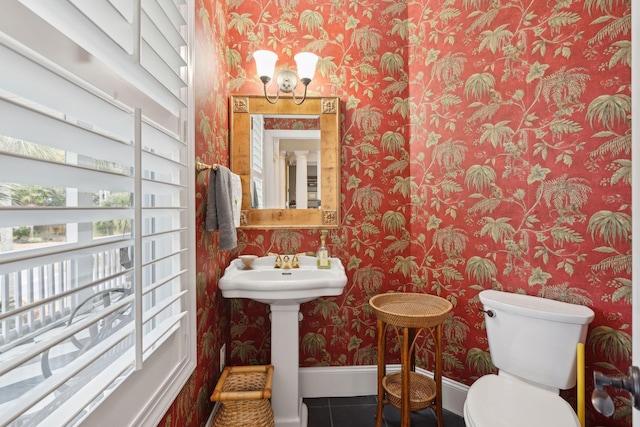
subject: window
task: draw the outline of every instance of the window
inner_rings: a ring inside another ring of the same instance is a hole
[[[156,425],[195,367],[194,224],[193,119],[190,105],[190,52],[193,3],[182,0],[18,0],[8,0],[0,16],[0,170],[0,425]]]
[[[252,209],[261,209],[265,207],[263,201],[263,167],[264,163],[263,154],[263,139],[264,119],[262,115],[252,114],[251,117],[251,153],[252,203]]]

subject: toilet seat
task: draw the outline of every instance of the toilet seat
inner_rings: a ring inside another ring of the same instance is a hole
[[[507,376],[491,375],[485,375],[475,382],[469,390],[464,406],[464,419],[467,427],[541,427],[580,427],[580,423],[571,406],[561,397],[552,391],[542,389]]]

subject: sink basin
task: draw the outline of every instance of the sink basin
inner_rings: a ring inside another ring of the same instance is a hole
[[[319,297],[340,295],[343,291],[347,281],[345,271],[339,259],[331,257],[331,269],[317,269],[316,258],[311,256],[298,256],[300,268],[284,269],[274,268],[275,256],[258,257],[252,264],[250,269],[245,269],[245,265],[241,259],[233,260],[218,283],[224,298],[246,298],[272,305],[298,304],[312,300]]]

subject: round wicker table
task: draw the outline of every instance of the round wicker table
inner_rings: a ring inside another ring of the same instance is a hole
[[[368,301],[377,316],[378,354],[378,404],[376,414],[376,427],[381,427],[383,404],[390,403],[401,410],[401,427],[410,427],[410,412],[434,406],[436,412],[438,427],[442,427],[442,325],[452,309],[452,304],[445,299],[434,295],[411,293],[388,293],[374,296]],[[415,350],[416,338],[423,332],[430,335],[435,343],[435,366],[433,378],[415,371]],[[386,375],[386,335],[389,328],[394,330],[401,346],[401,371]]]

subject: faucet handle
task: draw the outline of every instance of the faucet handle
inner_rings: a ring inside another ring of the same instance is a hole
[[[273,256],[277,257],[275,259],[274,268],[280,268],[282,265],[282,259],[280,255],[276,253],[272,252],[268,252],[268,256]]]

